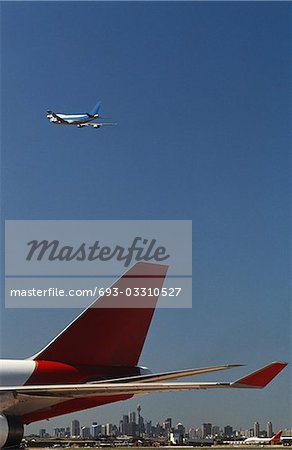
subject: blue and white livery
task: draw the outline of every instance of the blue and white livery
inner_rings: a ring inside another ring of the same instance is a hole
[[[87,126],[94,128],[99,128],[105,125],[109,126],[110,125],[115,125],[114,123],[102,122],[92,122],[97,119],[101,119],[102,117],[99,112],[102,102],[98,101],[90,113],[71,114],[57,113],[50,110],[47,111],[47,119],[52,123],[60,125],[74,125],[80,128]]]

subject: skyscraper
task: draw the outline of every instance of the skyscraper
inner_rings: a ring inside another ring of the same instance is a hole
[[[146,424],[146,433],[147,437],[151,437],[152,435],[152,421],[150,420],[151,421],[147,421]]]
[[[205,438],[207,436],[211,436],[212,432],[212,424],[210,423],[203,423],[201,426],[201,432],[202,438]]]
[[[172,427],[172,420],[171,418],[167,418],[163,423],[163,427],[165,431],[165,435],[168,437],[171,431]]]
[[[260,426],[258,421],[257,420],[254,424],[254,435],[255,437],[259,437],[260,433]]]
[[[227,437],[231,437],[233,434],[233,427],[229,425],[226,425],[224,428],[224,436]]]
[[[71,436],[74,437],[79,437],[80,435],[80,422],[77,420],[73,420],[71,426]]]
[[[133,422],[131,423],[136,423],[136,413],[134,412],[130,412],[129,415],[130,419],[130,423]]]
[[[46,434],[46,429],[40,429],[39,433],[39,437],[42,438],[44,438]]]
[[[107,423],[106,426],[106,436],[111,436],[112,434],[112,429],[113,427],[111,423]]]
[[[128,435],[129,431],[129,416],[127,415],[123,415],[122,421],[121,426],[122,424],[121,429],[122,427],[121,431],[123,435]]]
[[[267,424],[267,437],[272,437],[273,435],[273,428],[272,423],[270,420]]]
[[[97,438],[98,436],[98,426],[97,422],[93,422],[91,426],[91,434],[93,438]]]
[[[217,437],[220,436],[220,427],[216,425],[213,425],[212,428],[212,435],[213,437]]]
[[[84,439],[89,439],[91,436],[90,432],[90,428],[85,426],[84,425],[81,429],[81,437]]]

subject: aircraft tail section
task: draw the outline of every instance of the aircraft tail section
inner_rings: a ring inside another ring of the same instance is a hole
[[[90,113],[90,115],[94,115],[98,113],[101,106],[101,101],[98,101]]]
[[[271,442],[277,443],[278,441],[279,443],[282,434],[282,430],[281,430],[272,437]]]
[[[133,366],[137,365],[147,334],[167,270],[167,265],[141,263],[136,264],[115,283],[111,287],[111,295],[98,298],[94,303],[79,316],[50,343],[32,359],[37,360],[56,361],[76,365],[88,364],[102,366]],[[146,297],[142,294],[142,290],[147,293]],[[142,295],[136,296],[137,291]]]

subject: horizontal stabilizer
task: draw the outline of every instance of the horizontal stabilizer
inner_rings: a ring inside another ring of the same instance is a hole
[[[232,383],[233,388],[234,387],[260,388],[264,388],[268,384],[287,366],[287,362],[274,362]]]

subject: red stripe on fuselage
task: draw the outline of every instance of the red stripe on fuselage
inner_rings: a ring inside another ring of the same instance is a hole
[[[96,381],[114,378],[118,378],[139,375],[140,371],[139,367],[115,366],[75,365],[52,361],[35,361],[36,365],[34,372],[24,385],[64,384],[77,383],[83,383],[92,381]]]

